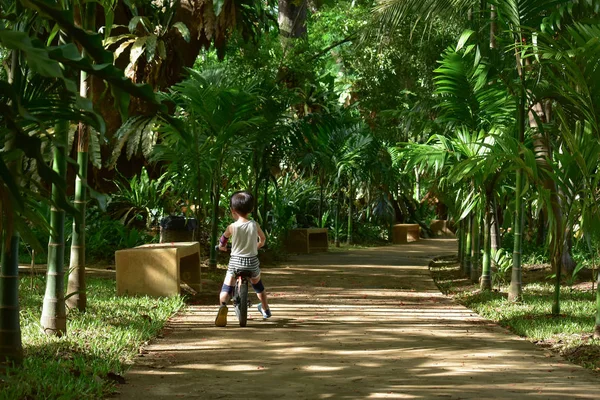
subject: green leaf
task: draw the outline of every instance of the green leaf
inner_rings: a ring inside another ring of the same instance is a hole
[[[154,58],[156,53],[157,40],[157,36],[153,34],[151,34],[148,38],[146,42],[146,56],[147,62],[151,62]]]
[[[148,38],[148,36],[144,36],[142,37],[138,37],[135,41],[131,49],[130,54],[130,65],[132,69],[134,64],[135,65],[139,57],[143,54],[144,50],[145,44]]]
[[[458,52],[475,32],[472,30],[465,30],[461,35],[461,36],[456,47],[456,51]]]
[[[30,67],[36,72],[47,77],[64,79],[62,71],[58,63],[50,59],[46,50],[42,48],[38,48],[34,46],[30,38],[26,33],[22,32],[7,30],[0,30],[0,43],[5,47],[14,50],[19,50],[24,53]]]
[[[190,32],[187,26],[182,22],[177,22],[173,24],[173,28],[177,29],[180,33],[185,41],[189,43],[191,38]]]
[[[46,43],[47,43],[47,46],[50,46],[55,37],[60,30],[60,28],[58,24],[54,24],[52,31],[50,33]]]
[[[128,40],[120,44],[118,48],[115,50],[114,54],[115,60],[119,58],[120,56],[127,48],[128,47],[134,43],[136,41],[133,39],[129,40]]]
[[[109,39],[110,38],[112,29],[114,24],[114,18],[115,16],[114,11],[111,7],[109,9],[105,11],[105,19],[104,32],[104,36],[105,40]]]
[[[225,0],[213,0],[213,8],[215,16],[219,16],[222,10]]]
[[[166,59],[167,55],[165,46],[164,41],[160,40],[159,42],[158,40],[157,46],[158,54],[160,59]]]

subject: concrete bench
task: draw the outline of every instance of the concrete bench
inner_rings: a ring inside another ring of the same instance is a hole
[[[286,248],[288,252],[295,253],[303,253],[328,252],[328,229],[324,228],[304,228],[302,229],[293,229],[289,231],[286,241]]]
[[[417,224],[395,224],[392,231],[393,235],[392,242],[395,244],[403,244],[414,241],[418,241],[420,237],[420,226]]]
[[[180,294],[181,284],[185,283],[198,293],[201,289],[200,247],[198,242],[177,242],[175,243],[149,244],[129,249],[119,250],[115,252],[117,295],[139,295],[162,296],[171,296]]]

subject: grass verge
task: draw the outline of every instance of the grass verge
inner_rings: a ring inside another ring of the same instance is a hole
[[[39,323],[45,287],[45,277],[38,277],[33,280],[22,278],[20,288],[22,340],[25,354],[23,366],[10,371],[8,375],[0,378],[0,399],[100,399],[116,391],[116,383],[123,380],[122,375],[145,342],[157,336],[168,318],[184,306],[183,298],[116,297],[116,282],[112,279],[87,277],[88,309],[84,314],[73,310],[68,314],[67,335],[61,338],[45,336],[40,330]]]
[[[572,362],[596,371],[600,371],[600,341],[592,338],[595,320],[595,293],[588,288],[584,289],[563,286],[561,290],[561,314],[557,317],[551,316],[554,286],[548,281],[549,269],[540,273],[539,268],[534,272],[524,268],[523,303],[512,303],[507,300],[506,286],[483,292],[463,276],[457,263],[441,260],[430,265],[433,278],[442,292],[453,297],[457,301],[485,318],[495,322],[520,336],[525,337],[539,346],[560,354]]]

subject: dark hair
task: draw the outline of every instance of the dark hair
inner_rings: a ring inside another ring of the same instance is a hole
[[[252,212],[254,205],[254,198],[249,192],[245,191],[237,191],[231,196],[230,203],[231,208],[235,211],[241,214],[246,215]]]

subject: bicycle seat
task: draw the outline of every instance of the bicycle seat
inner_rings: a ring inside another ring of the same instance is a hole
[[[251,278],[252,272],[253,271],[243,270],[235,270],[235,277],[240,276],[244,278]]]

